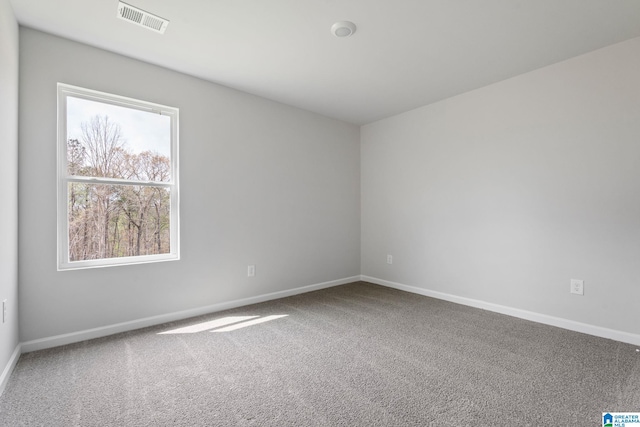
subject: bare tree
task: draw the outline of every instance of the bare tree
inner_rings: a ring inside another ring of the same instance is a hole
[[[82,131],[82,144],[86,151],[86,157],[89,168],[90,166],[92,176],[116,178],[120,178],[121,165],[125,142],[121,135],[121,129],[119,125],[111,121],[108,116],[102,116],[96,115],[87,122],[82,123],[81,127]]]

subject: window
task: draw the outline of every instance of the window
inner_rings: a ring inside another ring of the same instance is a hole
[[[178,158],[178,109],[58,83],[58,270],[109,266],[179,259]]]

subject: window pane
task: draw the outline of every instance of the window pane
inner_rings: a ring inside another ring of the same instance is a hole
[[[165,115],[68,96],[67,101],[67,173],[73,175],[126,179],[130,180],[170,182],[171,178],[170,158],[171,154],[171,118]]]
[[[113,185],[78,183],[68,183],[68,202],[69,261],[75,261],[145,255],[165,254],[170,252],[170,189],[137,185]]]

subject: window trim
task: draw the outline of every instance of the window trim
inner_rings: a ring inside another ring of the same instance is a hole
[[[179,203],[179,163],[178,159],[179,129],[179,109],[163,105],[61,83],[57,83],[57,268],[60,271],[148,263],[175,260],[180,260]],[[170,116],[171,122],[171,160],[171,182],[153,182],[106,178],[73,176],[67,175],[67,100],[68,96]],[[102,184],[121,184],[165,187],[170,189],[170,251],[165,254],[146,255],[73,261],[69,261],[69,217],[68,184],[72,182],[78,182]]]

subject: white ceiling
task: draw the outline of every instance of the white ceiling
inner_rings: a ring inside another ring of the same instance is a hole
[[[23,25],[166,67],[234,88],[356,124],[363,124],[424,105],[640,35],[640,1],[634,0],[124,0],[129,4],[168,19],[170,23],[164,36],[117,18],[117,0],[11,0],[18,21]],[[353,37],[339,39],[331,34],[329,27],[338,20],[351,20],[358,26]]]

